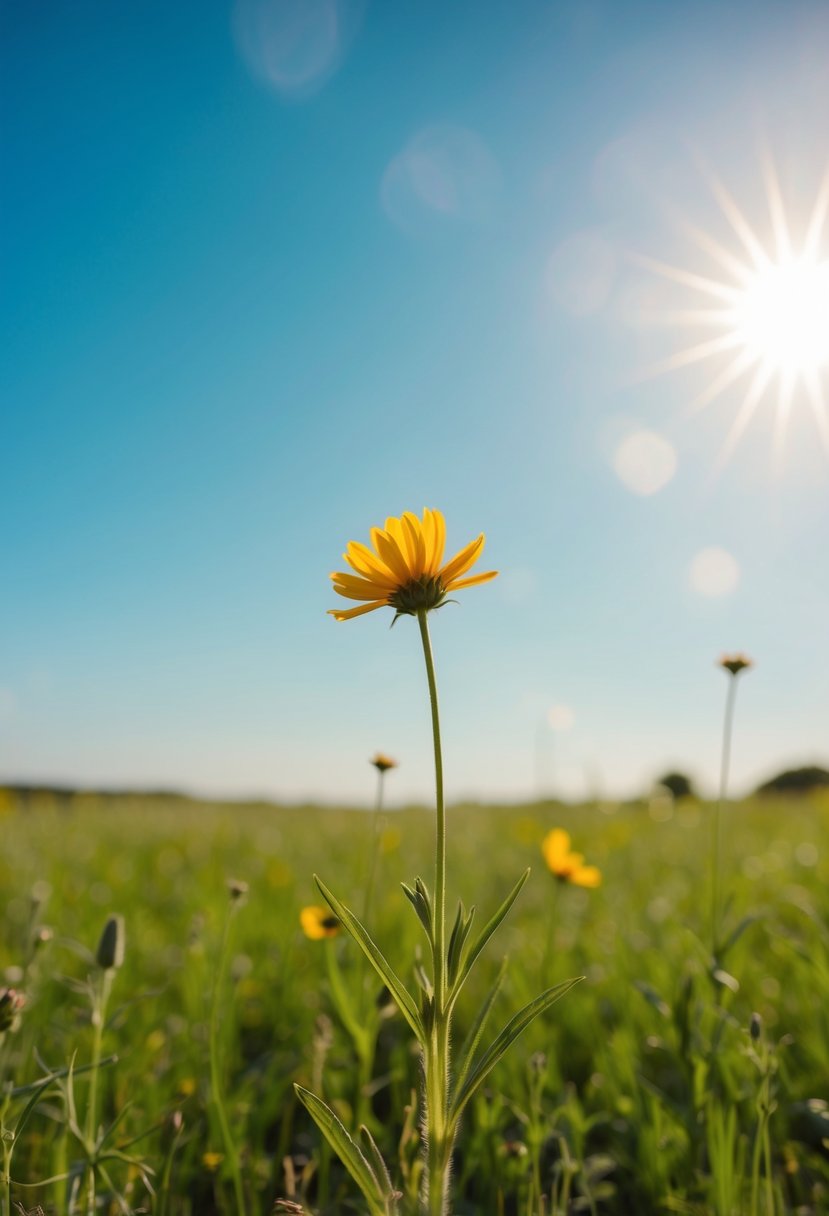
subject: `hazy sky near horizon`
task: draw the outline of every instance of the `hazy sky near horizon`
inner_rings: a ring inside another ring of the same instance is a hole
[[[0,656],[0,779],[179,788],[211,793],[369,801],[375,785],[367,760],[379,748],[401,761],[388,786],[392,800],[428,797],[432,783],[428,704],[416,625],[384,610],[341,625],[326,615],[345,543],[404,510],[443,509],[452,551],[485,531],[484,567],[502,573],[432,616],[450,797],[523,798],[547,792],[625,794],[678,766],[710,790],[716,780],[725,677],[714,664],[722,651],[745,649],[757,662],[740,686],[733,774],[743,789],[785,765],[829,760],[829,461],[826,359],[814,358],[811,379],[771,376],[748,421],[752,368],[732,368],[731,326],[693,316],[713,300],[693,277],[730,283],[751,252],[723,188],[773,259],[775,179],[794,246],[800,248],[829,160],[829,5],[817,3],[486,0],[389,4],[341,0],[10,2],[0,13],[2,425]],[[816,261],[829,255],[817,223]]]

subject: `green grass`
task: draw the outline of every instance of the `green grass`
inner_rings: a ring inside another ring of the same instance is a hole
[[[87,980],[97,983],[94,954],[108,914],[121,913],[126,925],[126,962],[115,974],[102,1038],[103,1064],[96,1086],[100,1128],[114,1127],[98,1147],[97,1212],[149,1211],[161,1216],[270,1213],[281,1196],[324,1216],[364,1211],[354,1186],[293,1094],[294,1081],[322,1094],[351,1132],[359,1102],[406,1204],[418,1188],[417,1116],[406,1113],[419,1086],[419,1066],[405,1022],[372,983],[351,941],[307,941],[299,928],[299,909],[321,901],[310,876],[317,871],[358,914],[362,910],[372,819],[361,811],[231,806],[78,796],[62,807],[43,797],[2,813],[3,982],[27,994],[20,1022],[0,1046],[4,1077],[20,1090],[73,1064],[78,1075],[56,1077],[33,1102],[31,1090],[7,1098],[2,1122],[9,1133],[31,1107],[13,1147],[11,1199],[29,1210],[87,1213],[90,1144],[83,1134],[94,1036]],[[489,916],[528,864],[533,874],[460,998],[458,1040],[472,1022],[505,954],[510,962],[492,1017],[492,1033],[543,988],[576,975],[587,977],[514,1045],[469,1107],[456,1153],[452,1211],[461,1214],[581,1212],[625,1216],[674,1212],[740,1216],[829,1212],[829,1074],[829,803],[816,800],[746,802],[726,810],[723,888],[731,903],[725,923],[744,928],[712,973],[710,939],[709,807],[681,802],[669,819],[645,807],[452,807],[448,815],[450,904],[486,892],[477,915]],[[433,823],[428,812],[390,813],[369,927],[397,971],[408,983],[423,936],[398,884],[432,877]],[[563,826],[605,879],[596,892],[555,885],[544,869],[538,843],[551,826]],[[332,962],[355,1008],[378,1007],[376,1053],[368,1095],[359,1093],[360,1063],[331,991]],[[229,923],[226,975],[218,975],[221,945],[231,907],[227,880],[244,880],[250,892]],[[35,928],[51,927],[52,939],[33,947]],[[211,1024],[217,1034],[211,1085]]]

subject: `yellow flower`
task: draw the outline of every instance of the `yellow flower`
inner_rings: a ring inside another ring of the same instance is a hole
[[[385,606],[393,607],[398,615],[416,615],[419,610],[430,610],[440,606],[451,592],[495,578],[497,571],[491,571],[468,578],[462,577],[480,557],[486,540],[483,533],[442,566],[445,543],[445,521],[440,511],[425,508],[422,521],[414,513],[406,512],[399,518],[391,517],[386,520],[385,529],[375,528],[371,530],[372,549],[353,541],[348,542],[345,558],[354,573],[335,572],[330,575],[336,592],[348,599],[368,602],[349,610],[328,610],[338,621],[352,618]]]
[[[206,1151],[202,1157],[202,1163],[209,1172],[216,1172],[224,1158],[224,1154],[213,1151]]]
[[[300,913],[300,922],[305,935],[312,940],[320,940],[334,936],[340,931],[340,921],[329,909],[319,906],[305,906]]]
[[[369,761],[381,774],[398,766],[398,762],[385,754],[379,752]]]
[[[722,669],[726,670],[733,676],[737,676],[740,672],[753,666],[753,661],[746,655],[742,653],[736,653],[729,655],[724,655],[719,659],[718,664]]]
[[[559,881],[592,888],[598,887],[601,883],[601,873],[596,866],[584,866],[582,854],[570,852],[570,835],[563,829],[555,828],[546,835],[541,846],[545,861],[550,871]]]

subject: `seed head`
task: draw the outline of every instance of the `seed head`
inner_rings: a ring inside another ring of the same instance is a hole
[[[239,904],[245,902],[248,891],[248,884],[240,880],[228,880],[228,891],[231,902]]]
[[[123,965],[125,949],[125,930],[123,917],[117,914],[112,914],[107,920],[99,942],[96,954],[96,962],[103,971],[117,970]]]

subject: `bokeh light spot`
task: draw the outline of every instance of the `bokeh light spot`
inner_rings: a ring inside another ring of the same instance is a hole
[[[575,716],[573,711],[568,705],[553,705],[547,712],[547,721],[550,728],[555,731],[565,731],[571,729],[575,721]]]
[[[453,221],[480,223],[487,221],[493,213],[500,183],[500,175],[497,163],[482,139],[474,132],[462,127],[445,124],[428,127],[418,132],[390,162],[382,178],[380,190],[383,209],[394,224],[411,235],[422,235],[437,224]]]
[[[363,9],[362,0],[237,0],[233,15],[234,34],[241,54],[255,77],[277,92],[296,98],[310,96],[324,84],[338,67],[359,24]]]
[[[677,465],[676,453],[672,444],[656,433],[646,430],[641,430],[629,435],[619,444],[614,455],[613,464],[616,474],[628,490],[640,496],[649,496],[661,490],[673,478]]]
[[[693,559],[690,568],[689,579],[692,589],[699,594],[712,598],[732,594],[738,585],[740,577],[739,567],[734,557],[727,551],[718,547],[712,547],[701,550]]]

